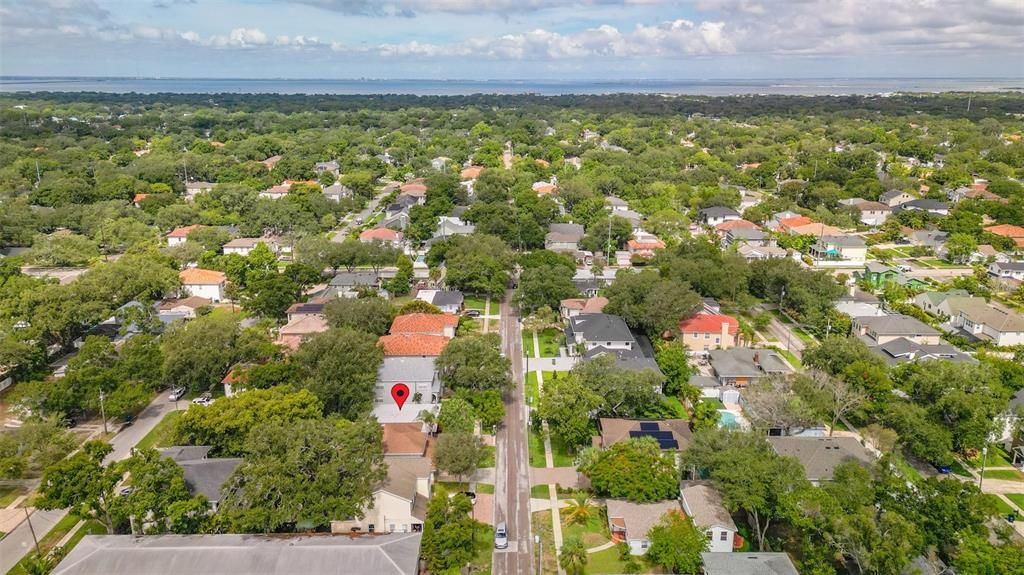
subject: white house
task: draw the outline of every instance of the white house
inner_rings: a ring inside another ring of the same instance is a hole
[[[706,225],[712,226],[716,226],[727,221],[738,220],[742,218],[741,214],[735,210],[725,207],[716,206],[702,209],[698,211],[698,221]]]
[[[585,236],[585,230],[583,226],[579,224],[567,223],[553,223],[549,225],[549,230],[545,237],[545,249],[553,251],[569,251],[574,252],[579,249],[579,241]]]
[[[708,551],[715,552],[731,552],[734,548],[734,540],[737,532],[737,528],[730,514],[724,506],[721,494],[711,486],[702,484],[694,484],[684,487],[681,491],[681,501],[684,513],[692,519],[695,526],[704,530],[708,533],[710,541]]]
[[[623,542],[628,543],[631,555],[642,555],[646,553],[651,545],[648,536],[650,529],[658,524],[665,515],[671,512],[680,513],[679,501],[669,500],[659,502],[639,504],[615,499],[607,499],[607,514],[612,541],[618,543]]]
[[[167,234],[166,240],[169,247],[174,247],[186,244],[189,233],[203,226],[195,225],[191,225],[189,226],[184,226],[176,228]]]
[[[1001,279],[1010,279],[1024,281],[1024,262],[994,262],[988,266],[988,274]]]
[[[1003,307],[985,303],[982,298],[971,298],[958,306],[957,316],[952,318],[950,323],[977,338],[990,341],[998,346],[1011,346],[1024,343],[1024,317]]]
[[[187,182],[185,185],[185,200],[190,201],[195,200],[195,196],[201,193],[205,193],[211,191],[215,184],[208,182]]]
[[[355,531],[374,533],[392,533],[421,532],[425,520],[426,504],[431,495],[434,479],[431,459],[427,457],[390,456],[386,454],[384,461],[387,468],[387,477],[374,491],[371,505],[365,510],[362,517],[330,522],[333,533],[349,533]]]
[[[283,247],[277,238],[236,238],[223,245],[222,248],[225,255],[232,254],[236,254],[244,257],[249,255],[260,243],[264,243],[275,256],[280,254]]]
[[[887,204],[880,202],[864,201],[853,206],[860,214],[860,221],[865,224],[872,226],[878,226],[883,224],[893,212],[892,207]]]
[[[809,248],[809,255],[815,260],[815,264],[821,266],[837,265],[848,266],[863,266],[867,255],[867,244],[860,236],[838,235],[840,236],[822,236]]]
[[[226,275],[222,272],[197,268],[188,268],[178,273],[181,281],[183,291],[189,295],[208,299],[215,303],[224,299],[224,294],[227,282]]]
[[[455,290],[419,290],[416,295],[416,299],[420,300],[438,307],[442,312],[450,314],[456,314],[462,311],[464,301],[464,297],[461,291]]]
[[[575,354],[579,345],[586,351],[599,347],[609,350],[632,350],[637,346],[637,342],[623,319],[619,316],[600,313],[578,315],[569,319],[566,334],[566,345],[571,355]]]

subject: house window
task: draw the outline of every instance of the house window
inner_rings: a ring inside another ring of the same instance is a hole
[[[643,549],[647,549],[649,545],[649,542],[645,540],[641,542],[641,548]]]
[[[718,344],[720,343],[720,337],[716,337],[715,339],[715,343]]]
[[[375,525],[373,524],[369,524],[368,527],[368,532],[370,533],[374,533],[375,531]]]
[[[723,530],[720,534],[720,541],[726,541],[727,539],[727,532]]]
[[[395,529],[396,525],[394,524],[389,524],[389,532],[395,532]]]
[[[416,533],[418,532],[422,532],[422,524],[418,523],[414,523],[413,525],[412,523],[412,532]]]
[[[705,339],[710,339],[710,333],[705,333],[704,335]]]

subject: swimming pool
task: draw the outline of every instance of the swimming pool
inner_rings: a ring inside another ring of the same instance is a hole
[[[726,410],[719,410],[720,417],[718,423],[719,427],[728,428],[738,428],[739,426],[737,419],[736,414]]]

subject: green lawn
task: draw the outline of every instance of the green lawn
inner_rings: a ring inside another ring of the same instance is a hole
[[[1002,447],[995,445],[990,445],[987,455],[987,459],[979,452],[976,456],[968,461],[971,467],[976,469],[980,469],[984,460],[985,465],[989,468],[994,467],[1014,467],[1009,460],[1009,456]]]
[[[709,403],[715,406],[716,409],[720,410],[725,409],[725,405],[719,400],[714,398],[702,398],[700,401],[704,403]]]
[[[586,566],[586,573],[595,575],[608,574],[618,574],[626,572],[625,563],[619,559],[620,553],[618,548],[613,547],[602,551],[588,555],[588,562]]]
[[[553,328],[548,328],[539,333],[538,336],[540,345],[541,357],[558,357],[560,344],[562,339],[562,334],[560,330]]]
[[[795,327],[792,331],[805,345],[810,345],[814,344],[816,340],[809,334],[806,331],[799,327]]]
[[[535,357],[535,349],[533,343],[533,331],[524,330],[521,332],[523,353],[526,357],[533,358]]]
[[[917,260],[918,261],[932,267],[937,268],[959,268],[970,267],[965,265],[957,264],[953,264],[941,259],[935,258],[922,258]]]
[[[453,482],[451,481],[443,482],[438,481],[436,485],[445,489],[448,494],[469,491],[469,482]],[[494,484],[477,483],[476,488],[476,493],[490,494],[494,494]]]
[[[563,525],[562,529],[563,537],[563,541],[574,536],[580,538],[586,548],[596,547],[609,541],[610,537],[604,515],[599,508],[595,506],[592,515],[585,524],[569,524],[565,523],[565,516],[562,514]]]
[[[491,468],[495,467],[496,461],[496,448],[493,446],[485,445],[483,448],[483,455],[478,467],[481,468]]]
[[[474,543],[475,555],[473,559],[470,563],[468,573],[473,574],[487,574],[491,573],[493,552],[493,533],[491,527],[483,523],[478,522],[475,529]]]
[[[802,363],[800,359],[794,354],[790,351],[781,348],[777,350],[791,365],[793,368],[798,370],[802,368]]]
[[[489,494],[494,494],[495,490],[495,486],[492,484],[481,483],[477,483],[476,488],[476,493]]]
[[[569,452],[568,448],[561,438],[557,437],[551,437],[551,443],[554,467],[573,467],[575,460],[575,456]]]
[[[12,487],[0,487],[0,508],[5,508],[13,502],[18,497],[24,494],[25,492],[24,488],[11,486]]]
[[[991,479],[1024,482],[1024,473],[1016,470],[986,470],[983,474],[984,479]]]
[[[1009,499],[1021,509],[1024,510],[1024,493],[1016,493],[1014,494],[1006,494],[1006,497]]]
[[[57,544],[81,519],[76,515],[69,513],[63,518],[49,531],[39,539],[39,546],[43,554],[49,554]],[[23,566],[24,559],[23,559],[7,572],[7,575],[29,575]]]
[[[955,474],[964,477],[972,477],[968,471],[958,460],[954,460],[950,467],[951,471]]]
[[[65,553],[69,552],[87,535],[103,535],[107,534],[106,527],[99,521],[94,519],[90,519],[71,537],[64,547]]]
[[[552,513],[549,511],[542,511],[531,514],[532,534],[541,536],[542,548],[542,574],[557,574],[557,558],[554,545],[552,530]],[[593,572],[588,569],[587,572]]]
[[[528,405],[536,407],[539,401],[539,386],[536,372],[532,371],[526,374],[526,380],[525,391]]]
[[[544,484],[531,485],[531,498],[536,498],[547,499],[550,497],[549,486]]]
[[[180,410],[168,412],[160,421],[136,446],[138,449],[142,449],[160,447],[171,445],[172,436],[175,423],[184,411]]]
[[[1004,515],[1013,512],[1012,507],[1001,498],[994,494],[984,494],[983,497],[992,503],[1000,515]]]
[[[528,436],[528,443],[530,467],[546,467],[545,462],[543,441],[542,434],[533,430],[531,426]]]
[[[902,457],[893,457],[891,461],[904,477],[913,481],[921,481],[923,478],[918,470],[911,465]]]
[[[665,397],[663,402],[673,410],[673,414],[672,417],[676,419],[681,419],[688,420],[688,414],[678,397]]]
[[[468,310],[472,309],[481,311],[481,312],[485,311],[486,303],[486,299],[477,297],[464,297],[464,308]]]

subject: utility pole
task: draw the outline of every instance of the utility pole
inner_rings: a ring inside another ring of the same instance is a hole
[[[187,168],[187,164],[185,159],[183,158],[184,181],[184,182],[187,186],[188,181]]]
[[[41,181],[41,175],[38,160],[36,160],[35,163],[36,173],[37,177],[36,186],[37,186],[37,188]]]
[[[103,423],[104,434],[108,433],[107,423],[107,419],[105,415],[105,395],[103,391],[104,390],[100,390],[99,395],[101,411],[101,416]]]
[[[38,540],[30,519],[30,514],[27,507],[24,507],[23,509],[25,513],[27,523],[29,527],[32,536],[36,551],[37,556],[42,557],[42,555],[39,546]]]
[[[537,575],[541,575],[542,571],[542,541],[540,535],[535,535],[535,543],[537,543],[538,547]]]

